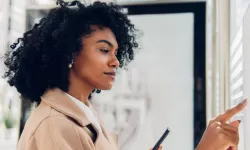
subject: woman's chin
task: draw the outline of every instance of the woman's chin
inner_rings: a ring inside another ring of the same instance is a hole
[[[110,84],[103,86],[97,89],[106,90],[110,90],[112,88],[113,84]]]

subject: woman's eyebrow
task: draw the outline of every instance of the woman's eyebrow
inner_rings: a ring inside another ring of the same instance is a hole
[[[113,48],[114,46],[112,43],[107,40],[99,40],[95,43],[105,43],[109,45],[109,46]]]

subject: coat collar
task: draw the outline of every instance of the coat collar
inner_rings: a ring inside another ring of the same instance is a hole
[[[86,126],[91,124],[92,125],[90,121],[86,115],[80,108],[80,107],[75,104],[63,91],[58,88],[54,88],[56,89],[51,89],[45,92],[45,94],[41,97],[42,101],[56,110],[69,117],[75,120],[80,125],[83,127],[87,127]],[[109,142],[114,142],[115,145],[118,146],[118,137],[117,135],[106,131],[105,126],[104,128],[103,123],[99,117],[98,118],[100,121],[101,128],[104,135]],[[89,103],[88,106],[91,106],[91,103]],[[97,112],[95,111],[93,112],[97,114]],[[99,133],[99,131],[97,130],[95,131]]]
[[[70,99],[63,91],[58,88],[54,88],[56,89],[51,89],[45,92],[45,94],[41,97],[42,101],[43,102],[49,105],[56,110],[70,117],[75,120],[82,126],[86,126],[92,123],[90,121],[84,112],[71,100]]]

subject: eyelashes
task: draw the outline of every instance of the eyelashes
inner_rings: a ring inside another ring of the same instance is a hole
[[[106,54],[109,53],[110,50],[106,49],[100,49],[100,51]]]
[[[101,48],[102,49],[99,49],[102,53],[107,54],[111,51],[109,49],[105,49]],[[117,51],[113,54],[116,56],[117,56],[118,52]]]

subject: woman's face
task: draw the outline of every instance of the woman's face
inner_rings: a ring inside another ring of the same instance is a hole
[[[75,59],[72,69],[79,80],[84,82],[82,84],[88,84],[94,88],[104,90],[109,90],[112,86],[115,79],[117,66],[119,68],[119,62],[116,57],[117,49],[118,51],[118,46],[115,35],[113,33],[109,28],[104,28],[100,29],[98,26],[93,26],[94,31],[92,32],[90,36],[82,38],[82,49],[78,56]]]

